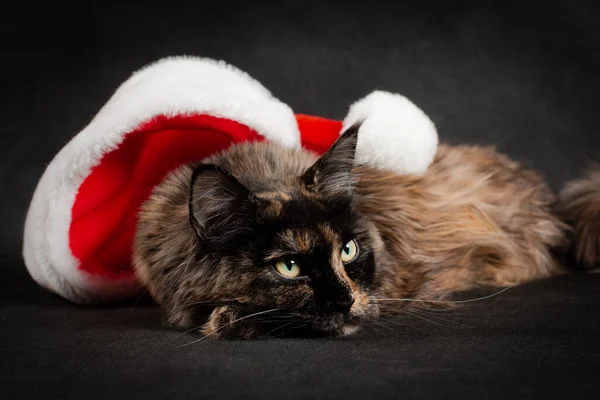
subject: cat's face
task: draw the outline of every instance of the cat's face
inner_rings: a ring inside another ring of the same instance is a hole
[[[210,301],[219,304],[229,304],[240,319],[254,313],[262,313],[253,320],[263,321],[279,334],[299,328],[335,335],[343,335],[355,331],[363,321],[377,316],[377,306],[369,301],[369,293],[375,277],[375,247],[378,237],[371,224],[360,216],[355,209],[352,171],[357,129],[350,129],[310,168],[301,175],[270,183],[267,190],[250,191],[226,171],[213,165],[202,165],[196,169],[192,181],[192,195],[190,205],[190,221],[197,234],[199,243],[198,268],[210,268],[212,279],[203,281],[203,285],[211,285],[210,290],[199,288],[210,294]]]

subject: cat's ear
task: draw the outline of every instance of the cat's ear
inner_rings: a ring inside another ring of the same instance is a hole
[[[355,156],[358,137],[358,132],[362,122],[361,120],[350,127],[343,133],[340,136],[327,152],[320,157],[313,166],[312,166],[303,174],[302,179],[304,183],[309,189],[321,192],[326,195],[335,196],[340,196],[351,195],[354,190],[354,179],[352,174],[352,170],[355,165]]]
[[[194,170],[191,182],[191,192],[189,206],[190,223],[200,239],[208,239],[226,236],[239,230],[243,225],[244,216],[250,196],[250,191],[228,172],[219,166],[208,164],[202,164]]]

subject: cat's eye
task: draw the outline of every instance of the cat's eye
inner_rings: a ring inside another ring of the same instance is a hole
[[[290,258],[285,258],[278,260],[275,264],[275,268],[278,273],[287,278],[297,278],[300,274],[300,267],[296,261]]]
[[[358,254],[358,246],[356,242],[357,241],[351,240],[343,246],[341,253],[341,259],[343,263],[348,263],[353,261],[357,258]]]

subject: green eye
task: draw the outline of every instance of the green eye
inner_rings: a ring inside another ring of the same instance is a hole
[[[275,268],[278,273],[287,278],[293,278],[297,277],[300,273],[300,267],[293,259],[285,258],[284,259],[278,260],[275,264]]]
[[[341,259],[343,263],[347,263],[351,262],[355,260],[358,254],[358,247],[357,243],[353,240],[351,240],[344,246],[343,247],[341,253]]]

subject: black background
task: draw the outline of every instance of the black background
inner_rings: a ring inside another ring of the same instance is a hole
[[[0,254],[4,277],[0,282],[0,396],[13,399],[31,393],[43,398],[123,397],[220,398],[308,397],[349,398],[592,398],[600,394],[600,275],[579,275],[523,286],[486,301],[472,303],[456,312],[400,317],[366,329],[356,337],[340,340],[280,340],[233,343],[200,342],[186,347],[176,347],[196,339],[190,335],[179,336],[161,327],[157,311],[145,302],[125,306],[91,309],[74,306],[39,289],[28,277],[21,258],[22,229],[28,202],[45,167],[59,149],[90,121],[120,83],[135,70],[163,56],[188,54],[223,59],[250,73],[297,112],[342,119],[351,103],[375,89],[402,93],[419,105],[436,123],[442,140],[451,143],[493,144],[516,159],[540,171],[555,189],[581,172],[591,159],[600,160],[597,93],[600,88],[600,15],[594,1],[516,2],[419,1],[373,2],[280,1],[270,5],[247,1],[147,2],[141,5],[82,2],[76,5],[20,3],[2,7],[2,140],[0,163]]]

